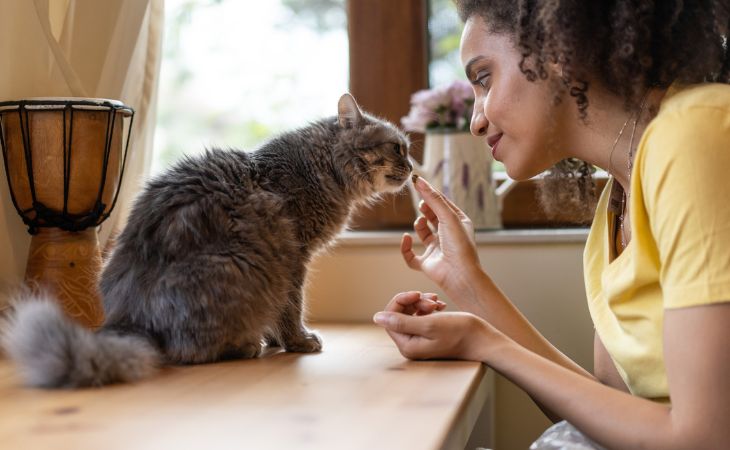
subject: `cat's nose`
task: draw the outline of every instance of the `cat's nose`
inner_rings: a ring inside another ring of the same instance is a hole
[[[406,160],[406,164],[409,172],[412,172],[413,168],[413,164],[408,160]]]

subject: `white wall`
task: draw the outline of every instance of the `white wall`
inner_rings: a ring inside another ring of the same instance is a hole
[[[482,265],[513,302],[543,334],[561,350],[588,370],[592,370],[592,342],[593,330],[587,310],[582,273],[582,254],[587,230],[543,230],[531,232],[505,231],[479,234],[477,238]],[[315,262],[308,282],[309,316],[311,321],[370,322],[373,314],[381,309],[395,293],[412,289],[438,292],[441,298],[450,303],[439,290],[421,274],[407,268],[401,259],[399,248],[400,232],[387,233],[348,233],[332,251],[319,257]],[[525,449],[550,423],[524,393],[504,378],[496,376],[495,449]]]

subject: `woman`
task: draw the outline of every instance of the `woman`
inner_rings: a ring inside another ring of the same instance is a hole
[[[415,359],[452,358],[482,361],[524,389],[554,421],[565,420],[597,444],[609,448],[712,449],[730,446],[730,202],[730,56],[725,45],[730,14],[727,0],[683,2],[649,1],[456,1],[465,26],[461,44],[461,58],[476,95],[471,133],[485,138],[495,158],[503,162],[510,177],[524,181],[558,164],[552,176],[576,181],[584,204],[591,202],[587,167],[599,166],[612,176],[598,202],[584,254],[584,269],[589,308],[595,328],[593,375],[555,349],[520,313],[480,267],[469,218],[421,178],[414,183],[424,200],[413,229],[426,249],[416,255],[410,235],[404,235],[400,249],[407,265],[431,278],[463,312],[431,313],[442,308],[430,296],[412,292],[398,294],[373,320],[386,329],[404,356]]]

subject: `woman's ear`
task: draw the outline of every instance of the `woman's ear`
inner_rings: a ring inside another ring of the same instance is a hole
[[[338,122],[341,128],[349,128],[354,126],[362,120],[362,114],[358,105],[353,96],[349,93],[345,93],[340,98],[338,104]]]

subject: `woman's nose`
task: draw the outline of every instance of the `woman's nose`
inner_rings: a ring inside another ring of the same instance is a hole
[[[470,130],[473,135],[478,136],[482,136],[486,134],[489,123],[486,118],[483,112],[479,110],[480,108],[475,107],[470,125]]]

